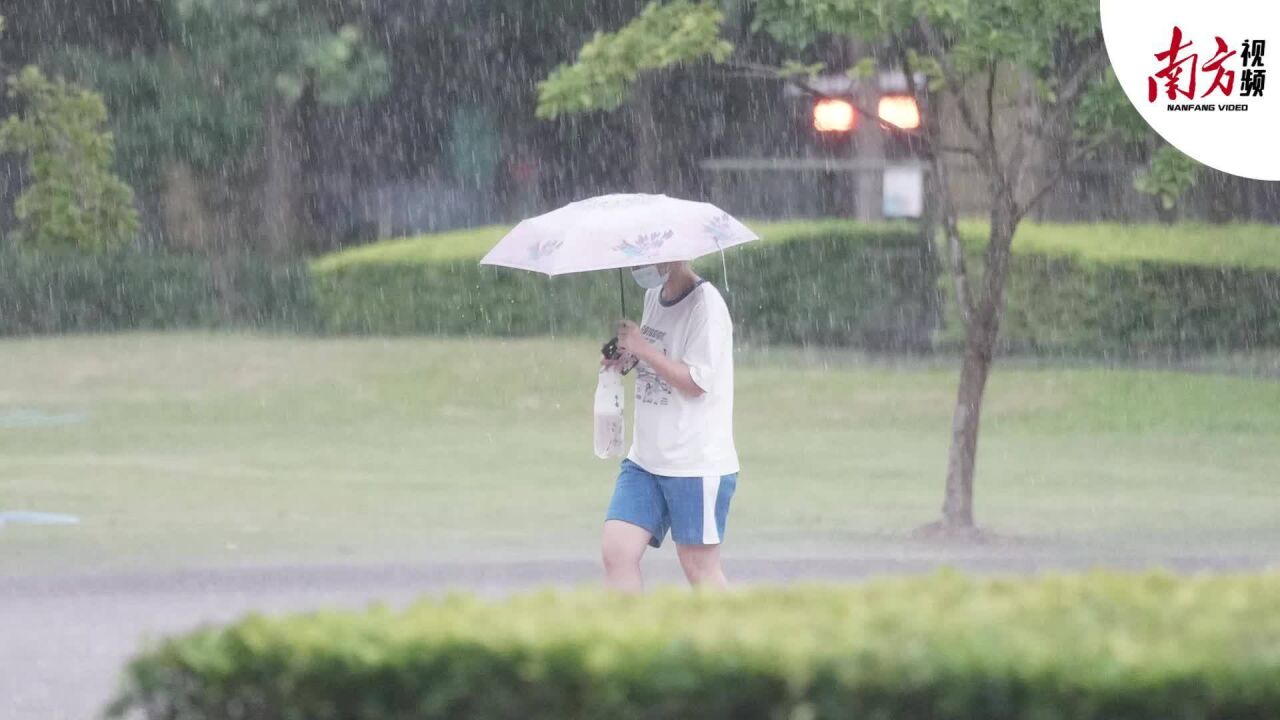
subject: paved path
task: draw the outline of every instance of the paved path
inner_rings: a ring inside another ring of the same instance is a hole
[[[568,586],[597,581],[597,568],[589,560],[541,561],[460,565],[299,566],[195,571],[157,574],[120,574],[0,579],[0,720],[85,720],[96,717],[112,693],[121,667],[146,638],[178,632],[203,624],[227,622],[250,611],[277,613],[327,606],[358,607],[377,601],[400,605],[422,595],[462,588],[486,596],[498,596],[515,590],[547,585]],[[874,575],[923,573],[945,564],[988,573],[1033,573],[1057,569],[1079,569],[1102,564],[1125,569],[1158,565],[1182,571],[1252,569],[1266,565],[1260,558],[1169,557],[1132,559],[1058,556],[1046,553],[984,550],[958,553],[877,553],[845,558],[773,559],[734,559],[726,565],[737,584],[782,583],[803,580],[851,581]],[[673,558],[664,555],[647,561],[651,582],[679,582]]]

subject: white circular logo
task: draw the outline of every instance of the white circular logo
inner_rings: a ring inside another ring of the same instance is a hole
[[[1122,88],[1144,119],[1169,143],[1197,161],[1230,174],[1262,180],[1280,180],[1280,56],[1280,0],[1101,0],[1101,20],[1107,51]]]

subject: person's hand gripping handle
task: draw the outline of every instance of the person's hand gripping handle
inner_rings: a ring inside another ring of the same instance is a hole
[[[624,320],[619,323],[619,335],[616,335],[603,345],[601,351],[602,355],[601,366],[617,370],[624,375],[630,372],[639,362],[639,358],[628,349],[634,346],[634,338],[640,337],[638,327],[629,321]]]

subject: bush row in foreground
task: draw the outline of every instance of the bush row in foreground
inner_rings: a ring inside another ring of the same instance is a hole
[[[224,629],[207,629],[158,644],[130,664],[115,714],[137,711],[146,720],[267,720],[430,720],[436,718],[726,718],[861,718],[929,720],[1274,720],[1280,711],[1280,576],[1199,577],[1094,575],[1013,580],[978,580],[943,573],[929,578],[878,581],[855,587],[757,590],[720,596],[668,592],[637,599],[589,593],[529,595],[494,604],[458,597],[422,604],[405,611],[330,612],[278,619],[250,618]]]

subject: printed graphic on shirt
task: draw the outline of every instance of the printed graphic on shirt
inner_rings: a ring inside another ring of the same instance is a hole
[[[673,388],[646,364],[642,363],[637,367],[636,398],[637,403],[660,406],[669,406]],[[642,334],[650,344],[658,346],[666,357],[669,354],[663,342],[667,334],[665,331],[654,328],[645,324],[641,329]]]

